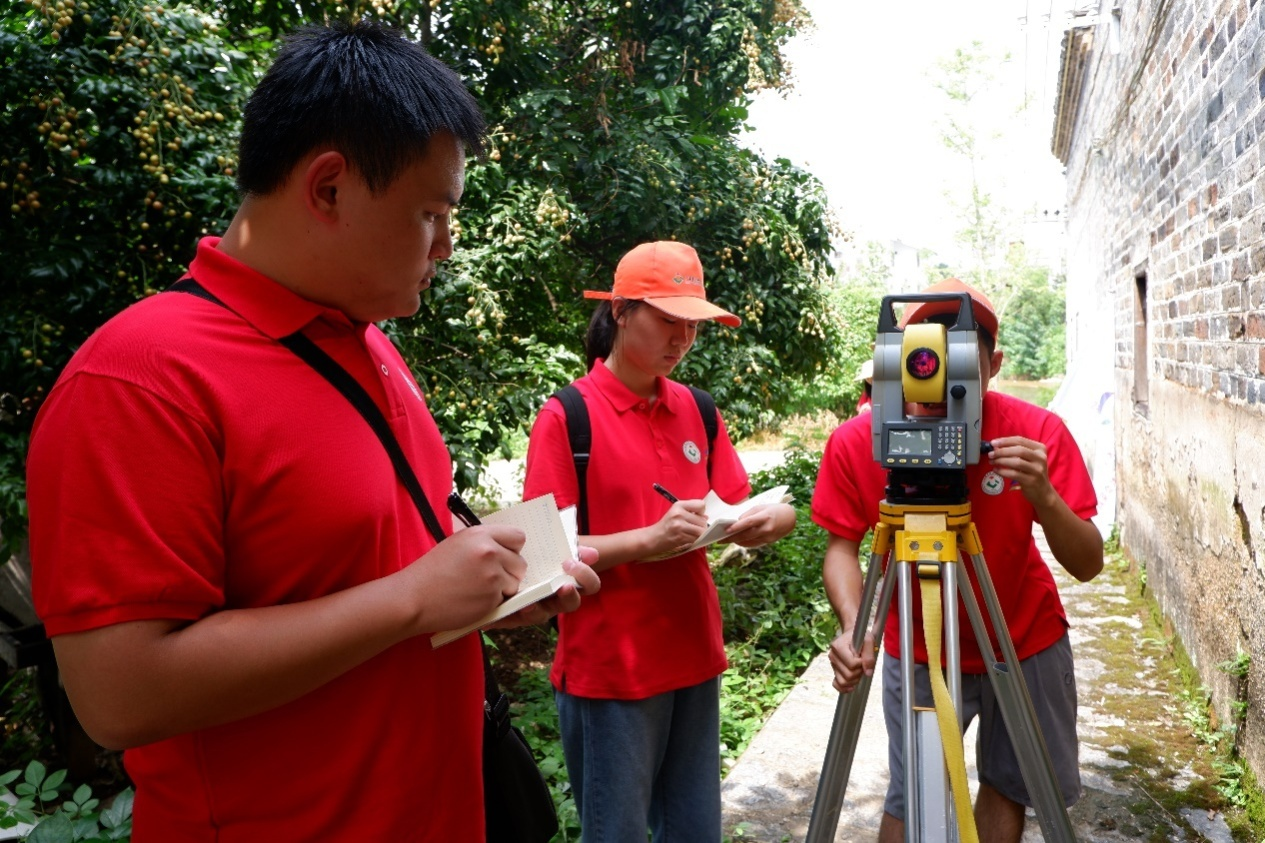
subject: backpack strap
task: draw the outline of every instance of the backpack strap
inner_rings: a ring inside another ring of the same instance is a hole
[[[706,432],[708,441],[708,455],[707,474],[710,482],[712,470],[712,456],[718,431],[718,421],[716,404],[709,392],[698,387],[688,386],[696,402]]]
[[[578,486],[577,521],[579,535],[590,535],[586,487],[587,469],[590,457],[592,438],[589,416],[583,396],[575,385],[571,384],[553,394],[562,404],[565,414],[569,443],[575,467]]]
[[[589,524],[586,480],[592,445],[592,431],[588,412],[583,396],[575,386],[571,384],[554,393],[564,409],[570,446],[575,467],[578,487],[577,522],[579,535],[589,535]],[[708,391],[695,387],[690,387],[708,438],[708,456],[707,473],[710,481],[712,465],[711,456],[719,427],[716,404]]]

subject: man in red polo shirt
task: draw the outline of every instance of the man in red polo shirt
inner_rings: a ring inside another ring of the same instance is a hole
[[[105,746],[121,748],[136,789],[134,841],[443,841],[483,839],[481,736],[483,679],[477,635],[432,650],[426,634],[472,623],[516,590],[524,569],[521,531],[489,525],[462,530],[436,544],[370,425],[331,384],[278,340],[300,332],[350,374],[386,418],[434,511],[443,513],[452,482],[449,456],[416,382],[376,321],[411,315],[452,246],[448,217],[463,193],[466,150],[481,150],[485,125],[476,104],[452,71],[397,34],[371,24],[305,30],[288,41],[247,105],[240,146],[239,186],[245,199],[222,239],[203,239],[189,271],[208,296],[171,292],[145,299],[114,318],[83,345],[63,373],[36,421],[28,463],[34,598],[54,645],[69,698],[89,734]],[[567,587],[556,599],[515,616],[518,624],[578,606],[578,591]],[[588,564],[564,563],[584,591],[599,588]]]
[[[1076,738],[1076,694],[1066,616],[1050,571],[1037,549],[1032,533],[1034,523],[1041,523],[1053,556],[1077,579],[1086,582],[1102,571],[1102,537],[1089,519],[1096,513],[1096,498],[1079,449],[1061,420],[1045,409],[988,389],[988,381],[999,372],[1003,354],[995,348],[999,319],[985,295],[954,278],[926,288],[925,293],[970,293],[980,336],[980,367],[983,398],[981,439],[995,446],[988,459],[967,467],[966,478],[972,514],[992,580],[1031,694],[1064,798],[1071,804],[1081,795]],[[876,659],[871,635],[858,653],[852,648],[852,638],[863,589],[858,555],[860,540],[879,520],[879,504],[885,495],[886,473],[873,456],[871,415],[858,415],[836,429],[827,443],[812,503],[812,518],[830,533],[824,566],[825,587],[844,632],[832,643],[830,655],[838,691],[852,692],[863,675],[872,673]],[[960,606],[963,723],[980,716],[978,759],[980,787],[974,812],[981,841],[1019,841],[1024,825],[1024,806],[1031,804],[967,615]],[[887,617],[883,679],[891,777],[878,840],[888,843],[904,840],[904,782],[899,664],[899,613],[894,604]],[[957,303],[931,302],[909,306],[901,324],[956,320]],[[925,645],[920,633],[915,644],[917,705],[931,706]],[[921,607],[915,591],[914,629],[921,629]],[[985,605],[970,573],[979,603]],[[931,409],[913,406],[914,413]]]

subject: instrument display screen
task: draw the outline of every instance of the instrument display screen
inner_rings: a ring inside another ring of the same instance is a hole
[[[888,454],[896,456],[915,456],[922,457],[931,456],[933,444],[932,430],[928,429],[893,429],[888,431]]]

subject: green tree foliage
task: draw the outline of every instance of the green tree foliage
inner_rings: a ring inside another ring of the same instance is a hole
[[[177,279],[202,234],[221,231],[237,204],[232,182],[233,152],[242,104],[281,35],[304,22],[369,14],[407,29],[468,80],[495,127],[489,156],[469,168],[466,195],[456,221],[459,246],[415,318],[386,325],[416,370],[458,465],[458,484],[471,486],[481,464],[527,425],[549,392],[582,373],[581,341],[591,307],[580,291],[609,287],[618,256],[642,240],[674,238],[696,245],[703,259],[710,298],[745,317],[740,330],[709,327],[679,375],[711,388],[739,436],[789,404],[797,381],[818,369],[834,336],[823,285],[829,274],[830,229],[821,184],[785,161],[767,162],[736,145],[751,91],[783,81],[780,48],[800,20],[799,0],[682,0],[618,3],[589,0],[370,0],[357,4],[296,0],[230,1],[204,8],[113,0],[0,0],[0,192],[0,240],[5,258],[0,303],[0,523],[10,544],[24,533],[22,458],[35,410],[75,348],[111,314]]]
[[[1060,276],[1051,283],[1048,270],[1030,267],[1023,275],[1019,290],[1001,327],[999,344],[1005,350],[1004,373],[1006,377],[1021,379],[1041,379],[1064,373],[1066,351],[1065,336],[1066,316],[1063,280]]]
[[[880,281],[864,276],[848,276],[845,272],[845,278],[827,294],[838,330],[836,339],[829,351],[829,356],[815,377],[800,384],[791,410],[796,414],[808,416],[825,409],[841,419],[854,415],[863,387],[859,375],[862,364],[872,358],[881,300],[887,291]]]
[[[218,34],[216,19],[188,7],[137,6],[105,0],[0,1],[0,185],[0,277],[0,521],[10,545],[22,535],[24,523],[23,454],[35,410],[76,347],[111,314],[177,279],[199,233],[220,229],[233,209],[232,137],[243,90],[249,88],[252,61]]]
[[[582,336],[594,303],[581,297],[584,289],[609,289],[617,259],[639,241],[674,238],[695,245],[703,261],[709,297],[745,318],[738,331],[708,325],[678,375],[713,391],[732,429],[741,436],[789,405],[797,380],[810,376],[824,359],[831,329],[822,287],[829,271],[830,232],[824,195],[817,181],[783,161],[767,162],[736,145],[750,91],[781,80],[780,46],[792,31],[798,4],[763,0],[630,2],[443,2],[428,26],[435,33],[431,48],[473,82],[495,125],[488,161],[471,169],[460,215],[461,238],[447,276],[431,293],[420,318],[400,326],[400,339],[435,398],[436,410],[459,464],[504,442],[554,388],[582,373]]]

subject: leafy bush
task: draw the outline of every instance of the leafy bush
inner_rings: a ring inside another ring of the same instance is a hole
[[[580,826],[579,816],[571,789],[558,727],[558,720],[553,688],[549,680],[549,668],[546,666],[523,671],[518,675],[512,691],[514,723],[522,732],[533,750],[546,781],[550,783],[558,813],[559,829],[554,841],[579,840]],[[556,633],[551,633],[551,638],[556,644]]]
[[[14,549],[26,531],[22,456],[35,411],[75,349],[105,320],[139,298],[166,287],[180,276],[201,234],[222,229],[234,204],[233,143],[240,106],[253,77],[248,55],[224,40],[214,17],[186,6],[134,5],[123,0],[94,0],[71,7],[42,0],[0,0],[0,135],[6,139],[0,165],[0,251],[4,256],[0,297],[0,483],[0,518],[8,551]]]
[[[828,411],[843,420],[854,415],[863,387],[858,375],[864,361],[872,359],[881,300],[886,291],[880,285],[864,280],[853,280],[831,288],[828,294],[828,301],[836,328],[832,344],[814,376],[794,385],[793,398],[789,406],[791,415],[812,415],[819,411]]]
[[[787,484],[798,513],[797,529],[781,540],[746,554],[731,554],[729,563],[712,567],[720,598],[725,638],[730,666],[722,678],[721,734],[724,757],[737,759],[810,662],[827,648],[838,628],[822,584],[821,567],[826,545],[826,533],[811,522],[809,509],[821,453],[792,448],[781,465],[752,475],[753,486],[760,489]]]
[[[0,829],[12,829],[23,823],[34,827],[23,839],[31,843],[103,843],[131,840],[133,793],[129,787],[113,798],[104,809],[88,785],[79,785],[68,797],[63,794],[71,788],[66,782],[67,771],[63,769],[49,774],[43,764],[33,760],[22,770],[12,770],[0,776],[0,792],[13,795],[15,804],[0,800]],[[10,790],[9,786],[20,777],[21,781]]]

